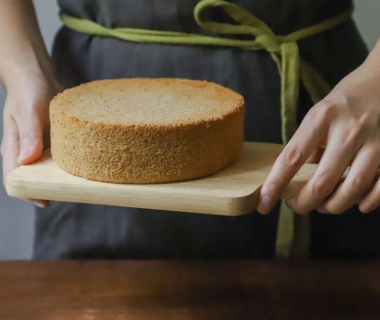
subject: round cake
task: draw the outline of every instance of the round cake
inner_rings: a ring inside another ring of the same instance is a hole
[[[62,169],[74,175],[96,181],[127,184],[143,184],[173,182],[194,179],[214,174],[233,162],[239,157],[243,141],[244,100],[242,96],[231,90],[210,82],[175,79],[154,79],[143,78],[94,81],[66,90],[54,98],[50,105],[51,137],[51,150],[54,161]]]

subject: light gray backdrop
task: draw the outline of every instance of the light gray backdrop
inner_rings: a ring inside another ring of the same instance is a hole
[[[0,260],[17,259],[28,259],[31,253],[33,234],[33,211],[31,207],[7,196],[4,189],[0,186]],[[355,0],[356,7],[355,18],[364,38],[367,43],[371,49],[380,35],[380,0]],[[34,0],[40,26],[46,45],[50,51],[52,43],[55,34],[60,25],[57,14],[58,10],[56,2],[51,0]],[[0,107],[1,115],[6,93],[0,83]],[[0,126],[0,131],[2,134],[2,120]],[[2,181],[2,174],[0,171],[0,181]]]

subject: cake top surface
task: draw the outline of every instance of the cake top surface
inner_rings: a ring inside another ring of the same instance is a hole
[[[55,97],[51,103],[51,110],[58,111],[79,119],[102,123],[128,125],[179,125],[210,121],[222,118],[244,106],[244,101],[242,96],[231,90],[210,82],[175,79],[157,79],[139,78],[135,79],[102,80],[88,83],[67,90]]]

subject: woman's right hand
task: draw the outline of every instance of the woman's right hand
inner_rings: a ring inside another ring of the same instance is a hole
[[[34,71],[17,77],[13,83],[7,87],[7,96],[4,107],[3,120],[4,127],[3,138],[1,145],[1,153],[3,160],[3,180],[4,186],[8,174],[20,165],[27,165],[37,160],[41,155],[44,148],[48,146],[50,142],[49,131],[49,104],[52,98],[58,93],[62,91],[61,87],[55,80],[51,80],[39,71]],[[50,202],[43,200],[21,199],[28,203],[40,207],[48,207]]]

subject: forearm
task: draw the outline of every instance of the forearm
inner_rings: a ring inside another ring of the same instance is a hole
[[[20,78],[29,73],[43,73],[48,79],[53,79],[53,71],[50,63],[50,59],[40,33],[33,5],[31,0],[1,0],[0,3],[0,63],[0,79],[7,89]]]

